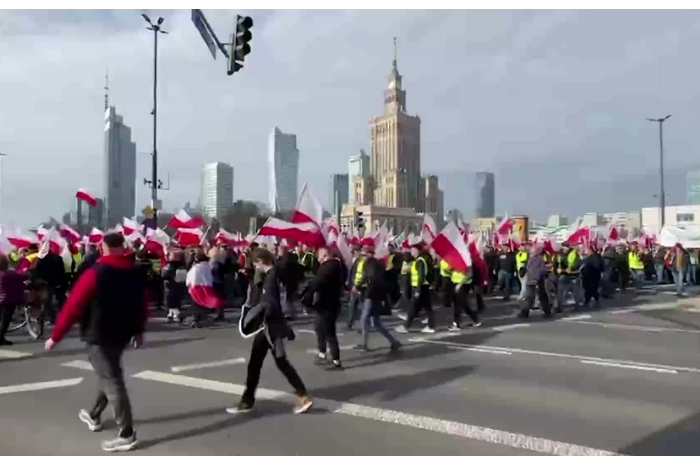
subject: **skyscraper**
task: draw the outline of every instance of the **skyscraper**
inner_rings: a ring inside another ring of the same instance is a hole
[[[355,194],[355,183],[356,177],[359,177],[370,174],[370,158],[363,149],[358,155],[351,156],[348,162],[348,192],[349,202],[353,202]]]
[[[215,218],[220,221],[224,216],[228,209],[232,207],[233,203],[233,190],[234,170],[230,165],[220,162],[206,164],[202,169],[202,185],[200,201],[203,214],[211,218]]]
[[[370,165],[374,188],[374,204],[380,206],[419,209],[424,208],[421,190],[423,183],[421,176],[420,139],[420,118],[406,113],[406,93],[402,86],[402,77],[399,73],[397,66],[396,41],[394,39],[394,57],[391,71],[388,77],[388,85],[384,95],[384,114],[372,117],[370,124],[371,144]]]
[[[349,178],[349,174],[333,174],[331,177],[331,198],[330,202],[332,203],[331,210],[333,215],[337,217],[340,213],[343,205],[349,203],[349,188],[348,184]]]
[[[490,218],[495,216],[495,177],[493,173],[489,172],[477,172],[475,180],[475,190],[476,200],[475,213],[477,218]]]
[[[690,171],[686,173],[686,204],[691,205],[700,205],[700,171]]]
[[[275,127],[269,137],[268,150],[268,163],[270,178],[269,204],[272,211],[285,211],[294,209],[296,205],[298,192],[299,152],[297,148],[296,135],[282,133],[279,128]]]
[[[131,139],[131,129],[123,123],[123,117],[118,115],[114,106],[109,106],[105,113],[104,171],[104,198],[106,221],[108,228],[122,222],[123,217],[133,217],[135,212],[136,160],[136,145]]]

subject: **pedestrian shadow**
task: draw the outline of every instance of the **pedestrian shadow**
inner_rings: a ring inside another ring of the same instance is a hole
[[[339,401],[348,402],[359,397],[371,395],[381,395],[381,399],[385,401],[392,401],[405,396],[413,392],[430,389],[464,377],[472,373],[476,367],[472,365],[465,365],[461,366],[431,369],[408,375],[398,375],[377,379],[357,381],[325,388],[313,389],[312,396]]]
[[[689,456],[696,455],[698,451],[697,440],[700,436],[700,412],[697,412],[692,415],[685,418],[662,429],[652,433],[618,450],[619,454],[628,455],[663,456],[673,455],[676,456]]]
[[[427,345],[430,343],[409,343],[403,345],[399,351],[395,352],[390,352],[389,348],[378,348],[366,353],[348,358],[343,358],[344,365],[348,370],[379,365],[391,362],[403,362],[416,359],[424,359],[439,356],[458,351],[439,345]],[[352,365],[347,365],[349,361]]]

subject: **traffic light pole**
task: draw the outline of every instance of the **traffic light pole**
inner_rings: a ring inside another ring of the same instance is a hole
[[[153,78],[153,142],[152,165],[152,181],[151,185],[152,191],[152,202],[151,206],[153,211],[153,218],[155,227],[158,228],[158,210],[157,206],[158,192],[157,155],[157,71],[158,49],[158,35],[159,29],[154,27],[154,45]]]

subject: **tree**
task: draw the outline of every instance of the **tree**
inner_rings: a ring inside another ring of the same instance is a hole
[[[262,212],[260,204],[253,201],[239,200],[234,202],[233,206],[227,211],[221,221],[221,227],[230,232],[240,232],[247,235],[251,217],[252,218],[261,216]]]

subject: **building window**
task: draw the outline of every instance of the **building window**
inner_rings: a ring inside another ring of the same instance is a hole
[[[692,213],[678,213],[677,216],[677,222],[680,223],[686,223],[690,222],[690,223],[694,222],[694,214]]]

